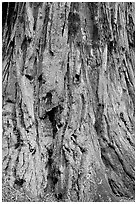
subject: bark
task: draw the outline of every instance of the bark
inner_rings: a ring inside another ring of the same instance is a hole
[[[110,201],[126,201],[134,199],[135,169],[135,130],[135,84],[134,80],[135,76],[135,3],[104,3],[100,2],[96,3],[55,2],[33,3],[2,3],[3,21],[2,39],[3,43],[3,70],[2,74],[3,80],[2,94],[3,98],[3,140],[2,144],[3,150],[3,200],[30,201],[79,201],[83,202]],[[15,196],[11,198],[12,191]]]

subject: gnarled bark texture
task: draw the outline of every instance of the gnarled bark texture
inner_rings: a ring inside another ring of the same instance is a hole
[[[134,84],[135,72],[135,3],[103,3],[99,2],[77,3],[73,2],[51,3],[26,3],[3,3],[3,90],[3,196],[4,201],[79,201],[83,202],[100,201],[118,201],[134,199],[134,182],[135,178],[134,169],[134,157],[135,143],[134,138],[135,102],[135,88]]]

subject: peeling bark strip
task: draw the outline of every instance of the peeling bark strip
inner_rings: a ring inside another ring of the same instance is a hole
[[[2,94],[3,98],[3,140],[2,144],[3,152],[3,201],[74,201],[78,202],[115,201],[133,201],[135,194],[134,188],[135,182],[135,130],[135,60],[135,6],[133,2],[119,3],[97,2],[80,3],[74,2],[56,2],[28,3],[2,3],[3,25],[2,35],[3,45],[3,70],[2,74],[3,80]]]

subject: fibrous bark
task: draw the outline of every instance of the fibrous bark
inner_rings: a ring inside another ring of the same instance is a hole
[[[2,93],[3,99],[3,189],[9,188],[9,192],[18,191],[23,193],[23,198],[15,198],[16,201],[68,201],[94,202],[99,201],[118,201],[134,199],[135,166],[134,162],[135,140],[134,124],[135,116],[135,55],[135,3],[109,3],[95,2],[81,3],[61,2],[28,3],[3,3],[3,18],[2,27],[3,53],[2,57],[3,61],[2,73],[3,81]],[[3,196],[5,201],[12,201],[6,194],[4,189]]]

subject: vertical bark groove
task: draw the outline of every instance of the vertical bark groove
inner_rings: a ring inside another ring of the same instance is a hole
[[[3,153],[3,201],[72,201],[79,202],[134,201],[135,161],[135,92],[135,3],[125,2],[121,3],[117,2],[87,2],[68,2],[18,3],[2,3],[3,20],[2,25],[2,67],[3,133],[2,143]]]

